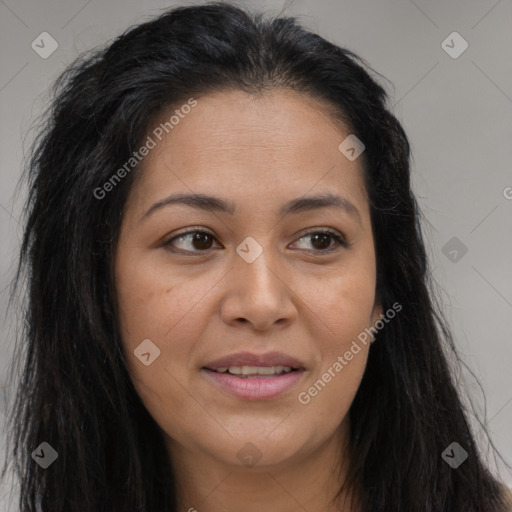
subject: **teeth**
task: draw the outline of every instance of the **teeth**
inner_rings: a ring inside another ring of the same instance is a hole
[[[219,373],[224,373],[228,372],[234,375],[272,375],[277,374],[288,373],[292,371],[292,367],[280,366],[265,367],[249,366],[243,366],[239,367],[235,366],[229,367],[222,367],[215,370]]]

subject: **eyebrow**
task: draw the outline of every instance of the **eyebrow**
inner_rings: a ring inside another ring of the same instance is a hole
[[[216,212],[234,215],[236,211],[236,207],[234,203],[218,197],[201,194],[191,194],[175,193],[154,203],[146,212],[143,216],[141,220],[143,220],[158,210],[173,205],[184,205],[207,212]],[[279,211],[279,216],[284,216],[290,214],[297,214],[323,208],[334,207],[342,210],[354,217],[361,223],[361,217],[357,208],[347,199],[341,196],[330,193],[326,193],[317,196],[301,197],[289,201],[282,206]]]

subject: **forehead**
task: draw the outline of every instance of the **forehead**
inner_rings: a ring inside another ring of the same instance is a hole
[[[240,91],[223,91],[196,98],[197,104],[192,108],[181,108],[177,105],[160,112],[149,128],[147,136],[153,139],[155,146],[143,160],[138,186],[146,196],[157,197],[177,189],[188,192],[212,193],[221,191],[236,200],[236,196],[262,198],[285,195],[302,196],[316,189],[338,191],[352,197],[354,201],[365,201],[366,191],[363,183],[361,158],[350,162],[337,147],[350,133],[349,129],[330,115],[328,105],[312,97],[289,90],[274,90],[256,96]]]

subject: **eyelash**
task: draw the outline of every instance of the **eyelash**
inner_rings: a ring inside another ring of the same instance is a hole
[[[319,250],[305,250],[308,252],[313,253],[328,254],[342,247],[347,248],[350,244],[337,232],[328,228],[318,229],[310,231],[302,235],[298,240],[300,240],[305,237],[317,234],[330,235],[335,241],[337,245],[329,249]],[[177,253],[186,254],[205,253],[213,249],[208,249],[201,251],[189,251],[178,249],[172,249],[172,243],[177,239],[182,238],[188,235],[201,234],[209,236],[215,239],[215,236],[211,233],[207,231],[197,229],[195,230],[191,230],[177,235],[164,243],[164,247],[171,247],[170,251]]]

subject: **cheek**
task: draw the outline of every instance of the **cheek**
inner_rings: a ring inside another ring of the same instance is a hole
[[[363,261],[355,258],[336,273],[316,282],[315,288],[307,288],[307,282],[304,281],[303,295],[311,321],[309,325],[311,339],[315,340],[319,359],[317,367],[308,381],[307,386],[300,390],[298,400],[305,408],[305,414],[314,420],[318,426],[328,430],[335,430],[347,413],[359,386],[365,369],[370,345],[370,337],[366,329],[373,325],[372,318],[375,299],[375,279],[370,260],[364,266]]]
[[[318,300],[315,306],[316,329],[316,335],[312,333],[312,337],[316,340],[317,349],[322,358],[316,377],[322,379],[331,388],[337,388],[343,391],[343,395],[356,391],[366,364],[370,338],[365,330],[372,325],[371,318],[373,310],[374,296],[373,290],[355,287],[337,287],[335,292],[325,293]]]
[[[178,330],[182,330],[187,323],[183,322],[184,318],[195,314],[194,306],[198,301],[198,292],[191,287],[187,278],[170,272],[168,268],[162,265],[158,266],[138,258],[127,255],[118,259],[116,278],[116,286],[120,315],[120,326],[123,342],[127,349],[132,349],[145,338],[154,338],[161,344],[166,335],[171,339],[180,340],[172,334]],[[136,260],[137,264],[128,264]]]
[[[178,400],[180,395],[178,382],[184,382],[187,377],[190,351],[199,336],[204,320],[207,316],[204,307],[205,303],[199,300],[201,295],[190,284],[190,280],[184,277],[169,274],[165,268],[149,264],[135,254],[127,252],[116,260],[116,289],[119,307],[119,328],[128,371],[142,397],[147,396],[151,401],[160,399],[154,391],[166,390],[166,398],[161,397],[167,404],[174,394]],[[143,342],[150,348],[141,353],[151,353],[144,359],[151,361],[147,367],[136,354],[141,355],[140,347]],[[167,393],[169,386],[174,392]],[[172,367],[172,375],[168,371]]]
[[[207,314],[201,307],[198,293],[190,289],[190,285],[186,280],[163,274],[162,268],[138,265],[130,265],[129,269],[120,265],[116,284],[120,314],[120,328],[123,347],[128,371],[136,391],[144,405],[157,424],[173,437],[179,437],[182,427],[181,423],[190,424],[184,413],[184,422],[176,421],[176,411],[190,411],[190,395],[188,391],[190,374],[190,352],[196,340],[200,338],[201,324]],[[147,366],[135,355],[144,340],[150,340],[159,352],[157,357],[153,359],[151,352],[155,350],[150,344],[149,349],[151,363]]]
[[[353,258],[347,261],[334,272],[324,275],[313,283],[306,277],[301,278],[301,286],[297,293],[303,300],[306,307],[305,312],[314,322],[316,333],[311,333],[312,339],[323,345],[322,349],[323,353],[331,353],[335,351],[345,350],[358,335],[372,324],[372,318],[375,300],[375,277],[371,260],[365,265]],[[307,313],[308,309],[312,312]]]

